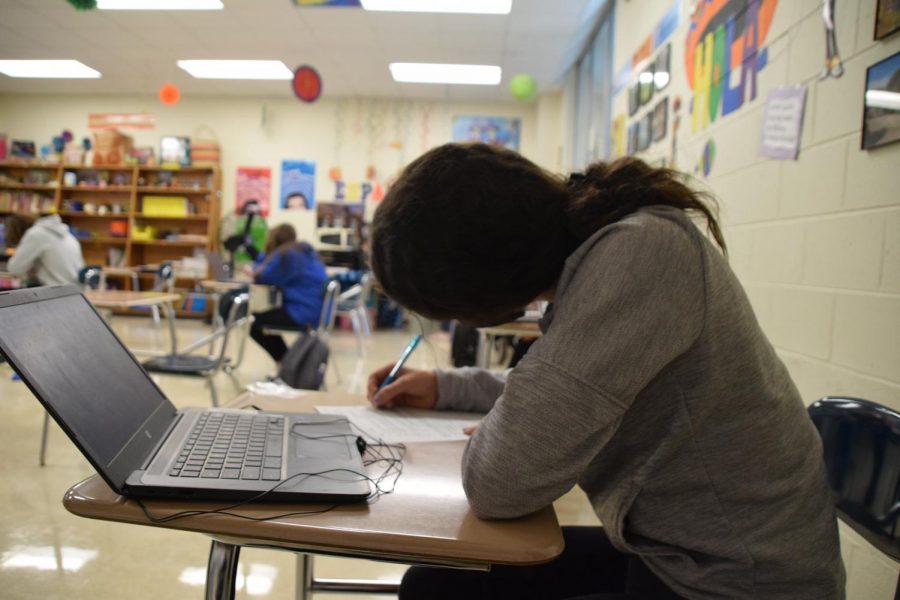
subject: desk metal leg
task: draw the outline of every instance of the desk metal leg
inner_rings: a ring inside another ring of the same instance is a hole
[[[171,344],[171,354],[176,355],[177,343],[175,321],[175,309],[171,302],[168,302],[163,305],[166,312]]]
[[[45,464],[45,459],[48,439],[49,421],[49,414],[45,409],[44,414],[43,425],[40,450],[39,461],[40,466],[43,467]]]
[[[493,336],[484,332],[479,330],[478,333],[478,341],[476,362],[478,366],[485,369],[489,369],[491,362],[491,355],[493,343]]]
[[[225,543],[213,540],[211,544],[207,572],[205,600],[234,600],[235,594],[236,576],[240,550],[240,546]]]
[[[319,579],[314,576],[313,569],[313,555],[302,553],[297,556],[297,575],[296,584],[297,592],[296,596],[297,600],[311,600],[311,593],[316,592],[373,594],[396,594],[399,590],[399,582],[392,581],[350,579]]]

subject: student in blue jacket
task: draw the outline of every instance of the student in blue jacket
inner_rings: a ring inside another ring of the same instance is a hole
[[[251,327],[251,337],[279,364],[288,349],[281,336],[264,334],[264,328],[271,326],[291,326],[316,327],[320,316],[323,299],[323,287],[327,277],[324,266],[312,246],[306,242],[298,241],[295,230],[290,224],[281,224],[271,230],[267,242],[265,254],[254,271],[254,282],[278,287],[282,294],[282,306],[254,314],[254,321]]]

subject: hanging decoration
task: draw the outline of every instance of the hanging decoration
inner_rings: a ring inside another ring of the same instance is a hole
[[[829,77],[838,78],[843,75],[844,70],[837,46],[837,37],[834,17],[836,0],[823,0],[822,15],[825,30],[826,46],[826,54],[824,67],[819,77],[820,81]]]
[[[317,101],[322,92],[322,81],[320,75],[313,67],[306,65],[302,65],[294,71],[294,76],[292,82],[292,88],[297,98],[304,102],[311,103]]]
[[[511,80],[509,85],[510,93],[515,99],[523,102],[533,99],[537,91],[537,83],[534,77],[529,74],[521,73],[514,76]]]
[[[180,89],[174,83],[166,83],[159,87],[158,94],[159,100],[165,105],[171,106],[176,104],[179,102],[181,94]]]
[[[96,0],[67,0],[76,10],[85,11],[95,9],[97,5]]]

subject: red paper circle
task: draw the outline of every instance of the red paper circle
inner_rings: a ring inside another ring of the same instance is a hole
[[[174,84],[170,83],[166,83],[159,88],[158,95],[161,102],[166,105],[174,105],[180,100],[180,89]]]
[[[322,84],[321,77],[315,69],[306,65],[302,65],[295,70],[292,85],[293,90],[298,99],[305,102],[313,102],[318,99],[322,91]]]

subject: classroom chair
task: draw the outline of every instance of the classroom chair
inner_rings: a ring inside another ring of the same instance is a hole
[[[78,275],[78,280],[83,290],[96,290],[102,288],[103,279],[102,266],[98,265],[86,265],[79,270]]]
[[[232,362],[226,353],[231,332],[236,328],[241,327],[248,317],[249,307],[249,292],[245,289],[238,289],[224,293],[220,298],[218,308],[223,323],[212,335],[221,341],[219,352],[207,355],[197,355],[188,353],[209,342],[206,338],[199,343],[195,343],[190,351],[182,353],[154,358],[143,363],[144,368],[149,372],[163,374],[205,378],[211,394],[212,406],[218,406],[218,398],[213,377],[221,370],[225,370],[237,384],[232,369],[226,369]]]
[[[371,335],[368,317],[367,303],[372,290],[373,280],[371,273],[364,273],[361,278],[359,283],[340,294],[337,309],[337,315],[346,315],[350,317],[353,330],[357,338],[359,355],[364,356],[365,350],[363,338]]]
[[[900,562],[900,457],[900,412],[870,401],[849,397],[824,397],[810,406],[807,411],[822,437],[825,466],[829,483],[835,494],[838,517],[881,552],[896,562]]]
[[[158,292],[174,292],[175,281],[174,276],[174,268],[171,262],[167,261],[161,263],[155,271],[153,284],[149,291]],[[158,326],[161,323],[159,307],[155,305],[149,307],[153,320],[154,324]]]

